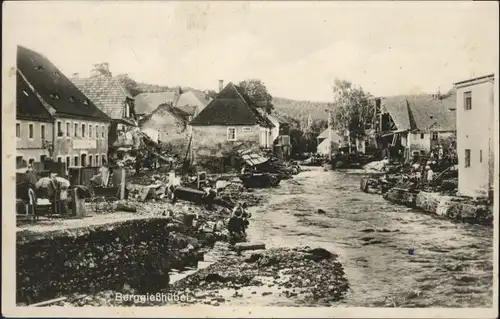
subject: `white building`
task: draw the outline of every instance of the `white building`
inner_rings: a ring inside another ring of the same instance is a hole
[[[486,196],[493,190],[494,174],[494,109],[495,105],[494,92],[494,85],[495,80],[494,75],[488,75],[455,83],[457,94],[457,150],[459,166],[459,193],[468,196]]]

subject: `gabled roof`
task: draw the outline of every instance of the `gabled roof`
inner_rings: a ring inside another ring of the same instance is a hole
[[[431,94],[410,95],[406,96],[395,96],[382,98],[382,105],[391,116],[398,130],[420,130],[424,131],[431,130],[438,130],[447,131],[456,129],[456,112],[449,109],[455,109],[456,97],[456,93],[453,92],[445,96],[438,97]]]
[[[135,108],[136,114],[148,114],[154,111],[159,105],[167,103],[172,103],[170,104],[175,105],[179,96],[178,90],[170,90],[165,92],[149,93],[142,93],[136,96],[135,97]]]
[[[270,120],[274,123],[277,123],[282,125],[286,124],[290,124],[288,123],[290,122],[283,117],[282,116],[275,113],[271,114],[269,114],[267,115]]]
[[[193,89],[189,89],[189,90],[182,93],[177,101],[176,107],[182,110],[187,112],[192,115],[194,115],[194,113],[197,109],[200,110],[207,106],[211,100],[211,99],[207,97],[205,93],[201,91]]]
[[[450,108],[455,108],[456,100],[456,94],[454,93],[441,99],[431,95],[421,95],[408,97],[408,101],[415,124],[415,127],[411,128],[424,131],[431,130],[438,130],[449,131],[456,130],[456,111],[450,111]]]
[[[18,72],[16,72],[16,118],[19,119],[39,121],[48,122],[52,122],[53,118],[49,112],[44,106],[32,90],[31,90],[26,82]]]
[[[111,119],[104,113],[90,100],[51,62],[46,57],[39,53],[18,45],[17,56],[17,67],[23,76],[45,102],[55,109],[57,115],[69,117],[77,117],[81,118],[105,121],[109,121]]]
[[[196,111],[204,108],[210,101],[203,92],[196,90],[191,89],[182,93],[177,101],[176,106],[179,109],[191,115],[195,115]]]
[[[187,123],[189,120],[190,114],[178,109],[179,108],[174,107],[169,104],[164,103],[164,104],[159,105],[154,111],[139,120],[139,125],[141,126],[149,120],[155,115],[157,115],[164,116],[166,112],[167,113],[175,118],[181,122]]]
[[[132,95],[127,91],[119,81],[119,80],[114,77],[103,75],[95,75],[87,78],[71,78],[71,80],[96,106],[113,119],[120,119],[125,117],[125,113],[124,102],[128,99],[133,99]]]
[[[381,105],[390,115],[396,126],[398,130],[410,130],[411,128],[410,120],[407,103],[407,96],[401,95],[399,96],[395,96],[385,97],[381,98]]]
[[[249,99],[240,88],[230,82],[226,86],[217,96],[217,97],[208,104],[191,122],[191,125],[261,125],[267,127],[274,127],[274,124],[268,119],[260,114],[255,107],[253,107]]]
[[[317,139],[328,139],[329,137],[329,131],[327,127],[322,133],[317,136]],[[342,140],[343,139],[341,135],[337,132],[334,130],[332,130],[332,140],[334,141],[338,140]]]

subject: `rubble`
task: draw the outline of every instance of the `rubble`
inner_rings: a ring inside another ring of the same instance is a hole
[[[262,295],[270,295],[273,287],[282,290],[276,294],[297,299],[297,303],[310,306],[326,304],[337,301],[343,298],[349,287],[342,265],[337,260],[337,256],[321,248],[300,247],[292,249],[288,248],[277,248],[255,252],[249,252],[240,256],[232,255],[225,257],[224,261],[216,263],[189,276],[173,284],[171,290],[184,291],[198,289],[215,292],[220,289],[232,289],[236,292],[244,287],[267,287],[270,291],[265,291]]]

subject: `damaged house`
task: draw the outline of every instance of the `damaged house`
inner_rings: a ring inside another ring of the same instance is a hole
[[[139,124],[141,131],[148,135],[151,139],[157,143],[168,143],[177,154],[184,152],[189,142],[189,120],[191,119],[191,115],[173,106],[169,103],[161,103],[152,113],[140,119]]]
[[[425,94],[405,96],[395,96],[375,99],[377,121],[375,127],[378,147],[383,151],[383,156],[389,155],[394,156],[400,151],[408,158],[427,154],[438,145],[448,146],[453,143],[456,132],[456,117],[455,110],[456,92],[449,92],[448,94],[442,95]]]
[[[276,126],[265,116],[261,114],[239,87],[230,82],[220,91],[216,98],[209,103],[190,123],[193,135],[193,150],[195,159],[202,157],[221,157],[225,152],[237,147],[270,149],[273,143],[271,134],[271,130]]]
[[[17,56],[17,73],[18,87],[23,94],[17,103],[29,103],[30,107],[35,107],[34,95],[51,116],[53,120],[51,125],[42,124],[42,119],[48,121],[47,113],[40,109],[36,112],[44,116],[34,116],[39,120],[31,122],[26,116],[18,117],[24,121],[16,125],[16,136],[18,126],[20,140],[18,144],[22,150],[26,145],[30,148],[39,148],[40,145],[44,145],[53,161],[63,162],[70,166],[98,166],[107,158],[108,144],[108,131],[111,119],[103,112],[66,77],[54,64],[41,54],[18,45]],[[40,150],[40,161],[47,155],[46,151]],[[24,106],[19,109],[20,113],[29,112]],[[26,155],[31,159],[38,159],[35,154]],[[22,134],[25,129],[27,134]],[[27,142],[22,141],[27,137]]]
[[[112,121],[109,130],[107,133],[110,150],[118,147],[122,147],[118,141],[120,137],[133,128],[137,126],[137,118],[135,108],[135,101],[133,97],[117,78],[112,76],[109,70],[109,65],[106,63],[95,65],[90,77],[86,78],[81,78],[76,75],[72,78],[73,83],[102,111],[110,117]]]
[[[175,106],[181,94],[180,88],[176,88],[163,92],[157,92],[151,93],[147,92],[138,94],[135,98],[135,110],[139,121],[140,120],[149,115],[158,108],[161,104],[169,104]]]

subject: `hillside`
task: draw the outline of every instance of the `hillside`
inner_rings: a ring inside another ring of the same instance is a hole
[[[322,102],[304,101],[288,99],[287,98],[273,97],[273,103],[275,111],[279,114],[296,119],[302,122],[307,120],[310,114],[312,120],[324,120],[327,118],[327,114],[325,110],[329,109],[331,106],[326,102]]]
[[[275,112],[283,116],[297,120],[300,124],[306,122],[310,114],[312,120],[326,120],[326,112],[325,110],[329,108],[329,103],[323,102],[303,101],[277,97],[273,97],[273,103]],[[136,82],[124,75],[118,77],[134,96],[143,92],[160,92],[172,90],[175,87],[164,86],[146,83]],[[182,90],[193,90],[191,87],[183,87]]]

